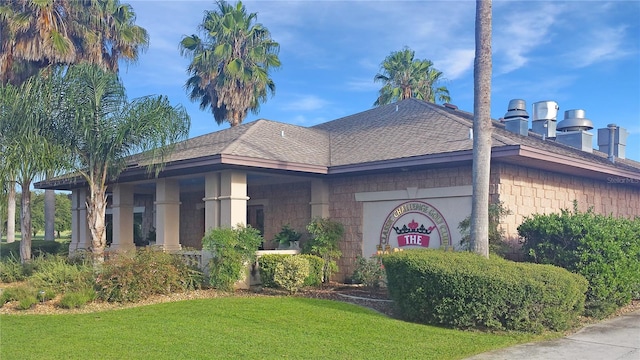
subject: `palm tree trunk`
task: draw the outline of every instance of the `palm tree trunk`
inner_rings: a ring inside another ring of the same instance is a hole
[[[45,229],[44,240],[51,241],[55,241],[55,233],[54,229],[55,221],[55,190],[45,190],[44,197],[44,207],[45,225]]]
[[[16,204],[16,198],[15,183],[12,179],[9,183],[8,193],[7,214],[7,242],[12,244],[15,240],[15,224],[16,218],[15,219]]]
[[[489,232],[488,210],[489,202],[489,194],[492,126],[491,121],[491,86],[492,64],[491,44],[492,26],[492,0],[476,0],[475,34],[476,52],[474,64],[474,88],[473,163],[472,169],[473,183],[472,209],[470,235],[470,244],[473,251],[488,258],[489,252],[488,236]]]
[[[21,201],[21,241],[20,248],[21,262],[25,263],[31,260],[31,246],[32,242],[31,225],[30,185],[30,182],[20,184],[22,188]]]
[[[105,218],[106,210],[106,187],[96,185],[98,186],[90,186],[90,197],[87,203],[87,215],[88,225],[91,236],[91,249],[92,260],[95,265],[102,263],[104,260],[104,252],[106,245]]]

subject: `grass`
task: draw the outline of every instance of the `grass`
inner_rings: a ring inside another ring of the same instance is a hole
[[[495,334],[459,331],[409,323],[388,318],[370,310],[349,304],[325,300],[288,297],[227,297],[221,298],[183,301],[88,314],[48,315],[0,315],[0,358],[5,360],[20,359],[221,359],[239,358],[260,359],[314,359],[319,358],[344,359],[461,359],[475,354],[541,338],[522,334]]]

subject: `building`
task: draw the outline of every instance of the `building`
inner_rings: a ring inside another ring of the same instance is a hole
[[[285,223],[301,233],[313,217],[328,217],[342,223],[345,228],[338,279],[348,276],[353,272],[355,256],[371,256],[379,245],[397,247],[459,247],[461,236],[457,225],[471,213],[472,177],[472,115],[448,104],[442,106],[413,99],[408,99],[307,128],[266,120],[259,120],[180,142],[157,178],[148,174],[145,162],[132,156],[129,166],[111,186],[110,209],[113,225],[112,252],[134,248],[133,218],[139,216],[144,235],[155,228],[156,244],[171,252],[185,247],[199,249],[205,229],[247,223],[263,231],[266,249],[275,247],[270,241]],[[624,158],[625,132],[600,129],[598,142],[603,152],[592,149],[589,123],[582,110],[567,110],[564,121],[556,123],[557,104],[550,102],[535,103],[531,131],[523,100],[511,101],[504,121],[494,121],[490,187],[491,201],[501,203],[512,212],[501,224],[509,238],[517,240],[517,227],[526,216],[536,213],[558,212],[561,208],[572,208],[575,199],[581,211],[591,207],[598,213],[627,217],[640,216],[640,163]],[[38,183],[37,188],[72,190],[73,224],[71,251],[89,247],[85,203],[86,185],[75,179],[68,178]]]

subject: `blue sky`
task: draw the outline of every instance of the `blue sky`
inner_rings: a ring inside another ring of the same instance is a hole
[[[416,58],[432,60],[435,67],[444,73],[453,104],[466,111],[473,111],[473,73],[475,1],[312,1],[245,1],[247,11],[258,13],[258,21],[269,29],[274,40],[280,43],[281,68],[271,74],[276,86],[276,94],[261,106],[259,114],[249,114],[245,122],[262,118],[305,126],[313,125],[370,109],[381,85],[372,81],[383,59],[392,52],[407,46],[416,51]],[[640,161],[640,1],[493,1],[493,51],[492,118],[504,117],[510,99],[525,99],[531,116],[531,103],[551,99],[559,104],[558,122],[562,119],[566,110],[583,109],[594,124],[594,143],[598,129],[614,122],[631,132],[627,141],[627,157]],[[228,124],[218,127],[209,111],[200,110],[197,103],[189,102],[183,86],[187,78],[186,69],[190,61],[179,54],[179,42],[184,36],[196,33],[205,11],[217,8],[213,1],[125,1],[132,5],[137,15],[137,24],[147,29],[150,35],[150,46],[137,63],[121,67],[121,74],[130,98],[154,94],[168,95],[172,103],[185,105],[192,119],[190,137],[228,128]]]

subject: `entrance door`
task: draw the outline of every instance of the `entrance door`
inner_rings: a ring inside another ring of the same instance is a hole
[[[259,230],[260,234],[264,236],[264,205],[252,205],[247,207],[247,224],[254,228]],[[261,250],[264,249],[264,242],[260,247]]]

